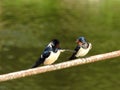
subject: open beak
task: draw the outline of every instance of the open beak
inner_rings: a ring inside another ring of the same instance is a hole
[[[78,39],[74,42],[79,43],[80,41]]]

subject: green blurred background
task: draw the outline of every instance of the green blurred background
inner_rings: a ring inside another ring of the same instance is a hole
[[[108,52],[120,49],[119,42],[120,36],[120,0],[0,0],[0,74],[3,74],[26,69],[30,68],[40,55],[42,51],[51,39],[56,38],[60,40],[62,48],[74,49],[75,45],[75,40],[80,36],[85,36],[87,40],[93,44],[93,48],[86,57],[94,55]],[[0,90],[59,90],[120,90],[120,58],[113,58],[115,59],[88,64],[61,70],[50,72],[42,74],[14,80],[0,83]],[[56,63],[67,61],[71,53],[67,52],[63,52],[60,57]]]

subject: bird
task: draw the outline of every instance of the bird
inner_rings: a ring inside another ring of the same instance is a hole
[[[46,47],[43,52],[40,56],[39,58],[32,67],[33,68],[37,67],[42,64],[46,65],[50,65],[54,63],[58,58],[60,56],[61,52],[64,52],[65,50],[60,48],[60,43],[58,39],[55,39],[51,40],[51,41]]]
[[[86,38],[82,36],[78,38],[77,39],[76,41],[77,45],[74,50],[75,51],[69,59],[70,60],[77,59],[75,58],[86,56],[84,55],[88,55],[86,54],[91,50],[92,46],[92,44],[86,41],[88,40],[84,39]]]

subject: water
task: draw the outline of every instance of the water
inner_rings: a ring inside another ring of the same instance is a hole
[[[86,57],[94,55],[108,52],[118,50],[120,42],[119,43],[120,33],[119,28],[120,24],[119,7],[119,1],[115,0],[107,0],[99,2],[100,3],[95,4],[96,2],[92,3],[92,2],[88,3],[89,0],[86,1],[82,0],[78,0],[73,2],[72,0],[65,0],[62,3],[60,0],[56,0],[51,1],[47,0],[44,3],[44,0],[40,0],[31,1],[33,0],[25,1],[18,0],[13,3],[10,3],[9,0],[2,1],[2,8],[3,10],[1,15],[1,19],[0,23],[2,23],[0,27],[0,74],[3,74],[23,70],[30,68],[40,55],[42,51],[49,41],[54,38],[58,38],[61,42],[61,48],[74,49],[75,45],[75,39],[80,36],[85,36],[93,45],[93,47]],[[119,77],[120,79],[120,64],[119,57],[117,58],[111,59],[104,61],[96,62],[91,64],[87,64],[69,68],[45,73],[27,77],[14,80],[10,81],[2,82],[0,84],[0,90],[59,90],[88,90],[86,89],[93,90],[119,90],[120,86]],[[59,63],[62,62],[67,61],[72,52],[63,52],[60,57],[55,63]],[[95,1],[91,0],[89,1]]]

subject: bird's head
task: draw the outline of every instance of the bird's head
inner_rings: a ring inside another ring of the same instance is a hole
[[[85,38],[86,37],[79,37],[76,41],[76,43],[82,43],[83,44],[87,42]]]
[[[53,39],[51,43],[52,43],[52,47],[56,48],[60,48],[59,44],[60,44],[59,40],[55,39]]]

